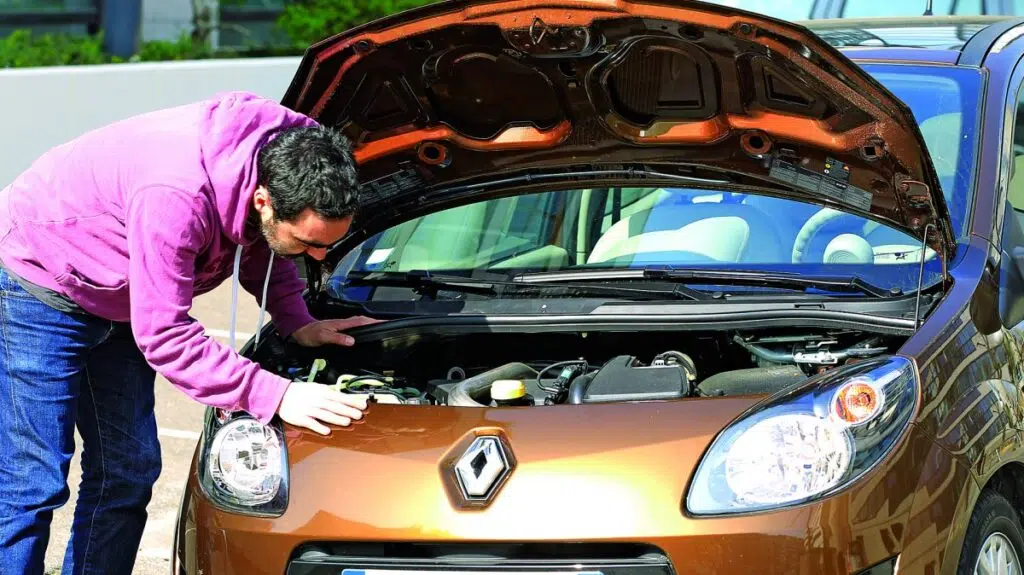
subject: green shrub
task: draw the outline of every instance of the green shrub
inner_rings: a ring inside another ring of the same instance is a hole
[[[224,49],[213,51],[204,43],[194,40],[190,34],[184,34],[176,40],[167,41],[163,40],[142,42],[137,53],[127,60],[132,62],[173,61],[214,58],[256,57],[300,55],[308,45],[358,25],[401,11],[432,3],[438,0],[295,0],[287,5],[277,24],[287,35],[293,44],[285,46],[262,46]],[[0,68],[97,64],[125,62],[103,51],[103,35],[87,36],[60,34],[35,34],[29,30],[22,29],[0,38]],[[237,0],[221,0],[228,3]]]
[[[131,61],[163,61],[186,60],[214,58],[250,58],[301,55],[303,51],[291,46],[255,46],[224,48],[214,51],[207,45],[195,41],[189,34],[185,33],[175,41],[149,41],[142,44],[137,54],[132,57]]]
[[[194,42],[189,34],[185,33],[176,40],[172,41],[160,40],[143,42],[140,46],[139,51],[132,57],[131,61],[166,61],[199,59],[211,57],[213,53],[208,46]]]
[[[87,36],[51,34],[34,35],[28,30],[16,30],[8,36],[0,38],[0,68],[14,68],[135,62],[176,61],[215,58],[248,58],[301,55],[303,50],[292,46],[260,46],[240,48],[229,48],[213,51],[208,46],[194,41],[187,33],[172,41],[160,40],[143,42],[137,53],[127,60],[104,53],[102,35]]]
[[[105,53],[102,46],[102,36],[77,36],[58,34],[49,34],[35,35],[29,30],[19,29],[4,37],[0,37],[0,68],[70,65],[99,64],[115,61],[112,57]]]
[[[277,22],[297,47],[303,47],[361,24],[404,10],[432,3],[437,0],[298,0],[285,6],[285,10]]]

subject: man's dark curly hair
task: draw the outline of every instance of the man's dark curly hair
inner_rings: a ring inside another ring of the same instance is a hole
[[[257,158],[257,181],[267,188],[276,219],[280,221],[294,221],[307,207],[324,219],[340,219],[354,214],[358,204],[356,166],[349,140],[338,131],[323,126],[286,128],[260,149]]]

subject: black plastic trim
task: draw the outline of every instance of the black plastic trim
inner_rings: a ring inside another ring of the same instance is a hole
[[[281,15],[284,10],[277,8],[249,8],[237,6],[227,6],[221,5],[220,10],[220,20],[223,22],[253,22],[272,21]]]
[[[286,575],[338,575],[346,570],[382,569],[417,572],[432,571],[485,571],[500,575],[510,574],[527,575],[541,571],[562,571],[574,573],[599,573],[603,575],[674,575],[674,570],[666,554],[653,546],[632,544],[540,543],[453,543],[449,544],[415,543],[358,543],[321,542],[305,544],[295,550],[286,570]]]
[[[898,562],[898,556],[886,560],[857,573],[857,575],[893,575],[896,571],[896,565]]]
[[[100,19],[100,12],[96,6],[81,8],[75,8],[59,10],[40,10],[36,11],[26,10],[8,11],[0,10],[0,21],[5,26],[29,26],[51,24],[98,24]]]
[[[911,335],[916,331],[913,318],[886,318],[862,314],[815,310],[800,311],[772,310],[757,312],[689,314],[637,315],[623,309],[621,313],[583,316],[569,315],[523,315],[395,318],[388,322],[386,328],[371,327],[356,331],[360,342],[375,341],[392,337],[396,330],[429,328],[431,334],[451,334],[484,332],[491,333],[515,333],[527,328],[533,332],[544,332],[582,330],[620,330],[627,331],[646,330],[679,331],[746,329],[770,327],[826,327],[856,329],[872,329],[894,334]]]
[[[992,24],[978,32],[965,43],[957,60],[957,65],[980,67],[995,42],[1006,33],[1020,25],[1024,25],[1024,18],[1015,18]]]

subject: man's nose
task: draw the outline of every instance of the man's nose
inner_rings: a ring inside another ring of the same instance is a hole
[[[327,250],[326,248],[307,248],[307,254],[319,261],[324,260],[326,256]]]

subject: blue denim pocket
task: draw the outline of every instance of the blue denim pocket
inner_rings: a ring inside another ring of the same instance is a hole
[[[32,297],[6,270],[0,267],[0,292],[2,292],[6,295],[25,297]]]

